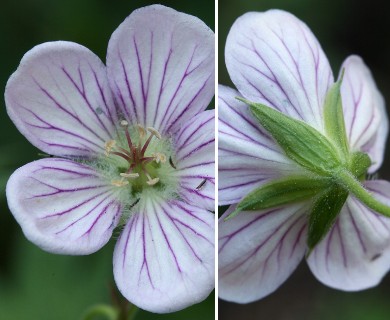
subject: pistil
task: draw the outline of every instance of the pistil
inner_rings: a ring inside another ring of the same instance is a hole
[[[110,140],[105,143],[105,152],[106,156],[113,155],[119,156],[127,162],[129,166],[127,171],[120,173],[121,179],[111,181],[112,185],[120,187],[129,184],[129,181],[123,179],[136,179],[143,175],[147,178],[146,184],[150,186],[156,185],[161,180],[157,177],[152,178],[148,170],[153,167],[147,167],[147,163],[155,162],[158,164],[166,162],[166,156],[162,153],[156,152],[151,154],[151,156],[146,156],[145,154],[154,136],[155,137],[161,140],[161,135],[155,128],[151,127],[145,128],[138,124],[137,127],[139,139],[137,144],[134,144],[128,128],[130,124],[125,120],[120,121],[120,126],[124,129],[128,150],[117,145],[116,140]],[[147,130],[150,134],[144,144],[143,143],[147,133]]]

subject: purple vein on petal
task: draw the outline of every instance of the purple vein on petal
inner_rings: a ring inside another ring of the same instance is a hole
[[[262,219],[275,212],[278,209],[274,209],[259,215],[257,218],[249,222],[243,226],[232,233],[224,236],[219,239],[219,242],[222,243],[222,244],[219,249],[218,253],[221,253],[227,244],[238,234],[244,230],[249,227],[253,224]],[[225,240],[226,238],[226,242]]]
[[[129,242],[130,235],[134,225],[136,225],[137,222],[139,218],[140,214],[137,214],[132,216],[128,223],[129,223],[128,229],[126,237],[125,244],[122,251],[122,257],[123,255],[122,264],[122,269],[124,269],[127,256],[127,249]],[[121,238],[125,236],[123,232],[120,236]],[[120,241],[120,239],[117,240]],[[144,251],[145,253],[145,250]]]
[[[352,120],[350,125],[349,132],[349,141],[351,142],[352,135],[353,129],[355,122],[360,103],[363,93],[363,88],[364,88],[360,80],[359,83],[358,95],[356,98],[356,93],[354,89],[357,86],[354,86],[350,77],[350,73],[347,73],[344,78],[344,80],[348,85],[349,86],[352,93],[353,104],[354,104]]]
[[[92,213],[104,202],[109,198],[110,198],[111,195],[108,195],[98,202],[92,209],[91,209],[83,215],[65,227],[59,231],[54,234],[59,234],[65,231],[76,224],[81,221]],[[100,218],[101,214],[106,212],[107,208],[115,201],[111,201],[102,211],[98,216]],[[91,226],[89,229],[89,231],[91,230],[97,221],[96,219],[95,221]],[[80,236],[80,238],[86,234],[87,232]]]
[[[37,80],[33,77],[32,78],[34,82],[40,89],[54,104],[57,108],[61,110],[67,114],[77,122],[85,129],[88,131],[98,139],[102,141],[103,142],[105,142],[104,139],[88,126],[77,116],[68,110],[57,101]]]
[[[176,88],[166,108],[165,107],[165,112],[163,117],[161,121],[161,125],[163,125],[165,119],[168,113],[169,115],[170,111],[171,108],[172,104],[172,103],[176,96],[183,83],[187,76],[187,72],[192,62],[194,54],[196,47],[195,48],[193,51],[192,55],[183,75]],[[171,48],[172,50],[172,47]]]
[[[143,76],[141,62],[140,57],[138,51],[138,47],[136,41],[135,36],[133,36],[133,43],[137,59],[138,73],[139,71],[140,81],[140,90],[142,94],[143,104],[143,123],[146,124],[147,114],[147,96],[145,90]]]
[[[80,69],[80,65],[79,64],[78,70],[80,77],[82,85],[82,89],[81,87],[80,89],[76,82],[65,67],[62,67],[61,69],[68,79],[72,84],[81,96],[83,99],[85,103],[91,112],[97,120],[102,128],[103,128],[110,138],[112,138],[112,134],[111,133],[105,125],[100,117],[96,112],[96,111],[92,106],[85,92],[84,83],[83,77]]]
[[[169,131],[183,116],[191,106],[193,103],[199,96],[208,83],[210,79],[212,76],[212,74],[210,74],[204,82],[203,84],[193,97],[191,100],[175,119],[172,122],[172,117],[174,113],[174,112],[171,113],[168,120],[166,122],[167,125],[170,121],[170,124],[166,130],[166,132],[170,132]]]
[[[201,222],[210,227],[210,225],[205,221],[200,218],[188,209],[181,205],[179,201],[172,201],[172,203],[176,205],[176,206],[182,210],[187,214],[193,218]]]
[[[343,263],[346,268],[348,267],[347,264],[347,258],[346,253],[345,246],[342,234],[340,227],[340,223],[337,223],[335,227],[337,228],[337,232],[339,237],[341,247],[341,251],[343,260]]]
[[[162,225],[158,214],[156,214],[156,218],[160,229],[163,235],[164,239],[173,258],[175,262],[175,264],[179,273],[182,273],[182,271],[175,253],[172,247],[167,235],[164,230],[164,228]],[[156,208],[153,203],[152,205],[153,205],[154,212],[157,212]]]
[[[171,34],[170,45],[170,49],[168,55],[168,56],[164,64],[163,76],[161,81],[158,98],[156,106],[156,110],[157,108],[159,109],[161,97],[165,86],[165,80],[167,72],[168,65],[173,52],[172,47],[172,43],[173,39],[171,38],[173,37]],[[153,125],[156,125],[156,117],[158,113],[159,112],[155,112],[154,116]]]
[[[184,189],[189,193],[194,194],[202,198],[207,199],[214,200],[214,198],[206,195],[200,192],[199,190],[193,189],[186,187],[183,186],[183,190]]]
[[[348,213],[350,220],[351,218],[352,225],[358,237],[359,241],[360,244],[362,248],[364,253],[368,252],[367,251],[367,249],[362,238],[361,232],[360,231],[358,227],[354,217],[352,213],[352,211],[348,203],[348,201],[345,205],[345,208]]]
[[[151,277],[148,263],[146,255],[147,255],[146,248],[145,225],[145,221],[147,218],[146,214],[143,214],[142,217],[143,218],[142,225],[142,234],[143,252],[143,261],[140,272],[139,277],[139,281],[140,279],[142,270],[145,266],[146,269],[149,281],[153,289],[154,289],[154,286]]]
[[[113,115],[112,115],[110,106],[108,105],[106,96],[105,96],[103,88],[99,81],[97,74],[92,68],[91,64],[90,66],[91,72],[93,73],[94,79],[96,83],[97,88],[98,87],[101,98],[105,106],[105,109],[107,113],[107,115],[112,125],[113,124],[115,127],[116,122],[114,119]]]
[[[36,173],[41,171],[48,170],[58,171],[70,174],[71,175],[75,175],[78,177],[96,177],[97,175],[93,173],[85,173],[68,169],[58,167],[54,167],[42,166],[41,167],[33,171],[32,173]]]
[[[259,184],[265,182],[263,181],[267,181],[268,177],[258,176],[251,180],[243,182],[238,184],[230,185],[226,187],[219,187],[219,192],[224,191],[230,189],[235,189],[235,188],[247,186],[259,183]]]
[[[272,69],[263,57],[257,50],[254,45],[253,40],[251,40],[252,48],[253,51],[259,59],[263,62],[274,78],[274,84],[279,87],[282,93],[283,93],[290,105],[296,113],[302,120],[303,118],[301,112],[303,110],[298,110],[296,106],[291,102],[291,98],[290,97],[287,93],[286,89],[282,86],[277,77],[272,70]],[[296,99],[296,96],[294,92],[293,92],[294,95]],[[271,50],[273,50],[274,51],[272,47]],[[265,40],[260,39],[263,41]]]
[[[268,236],[255,248],[252,249],[249,255],[248,255],[241,261],[237,264],[233,264],[233,268],[230,268],[221,272],[223,276],[235,271],[248,261],[250,259],[258,253],[269,241],[278,234],[278,233],[287,222],[295,216],[296,215],[289,216],[286,220],[279,224],[277,228]],[[268,261],[271,256],[275,253],[274,251],[280,244],[279,240],[276,245],[271,251],[270,253],[264,261],[264,268],[262,268],[262,278],[264,275],[264,273],[267,267]],[[293,224],[296,224],[303,217],[299,216],[295,221]],[[225,246],[227,242],[222,245]],[[285,234],[289,232],[287,231],[286,230]],[[264,214],[268,215],[268,213]],[[257,221],[257,219],[253,221]]]
[[[201,263],[203,262],[201,258],[198,255],[192,246],[189,242],[187,238],[183,233],[176,223],[179,223],[191,231],[197,236],[209,242],[202,234],[200,234],[195,230],[187,224],[180,220],[176,218],[174,218],[167,212],[163,206],[162,205],[162,210],[166,216],[171,222],[172,224],[180,234],[182,238],[185,242],[186,244],[194,255]],[[174,208],[173,208],[168,204],[170,208],[174,210]]]
[[[361,132],[359,136],[357,138],[355,144],[358,144],[358,142],[364,135],[370,127],[372,124],[374,120],[375,116],[373,112],[372,112],[370,116],[370,120],[369,121],[365,127]]]
[[[93,201],[99,197],[100,197],[109,192],[109,190],[107,190],[97,194],[90,198],[81,202],[78,204],[65,210],[51,214],[42,217],[39,219],[45,219],[54,217],[61,216],[70,212],[83,206],[84,206],[92,201]]]
[[[118,48],[118,55],[121,63],[123,74],[125,78],[125,81],[128,92],[128,94],[132,104],[132,108],[136,120],[139,121],[139,117],[138,117],[136,105],[133,95],[125,66],[120,50]],[[124,111],[131,107],[129,105],[128,107],[125,103],[123,106]],[[120,93],[120,88],[119,91]]]
[[[214,164],[215,163],[213,159],[212,161],[209,161],[201,163],[194,164],[183,167],[180,167],[181,170],[193,168],[206,165],[210,164]]]
[[[192,121],[188,121],[187,125],[181,130],[180,134],[175,137],[175,140],[181,143],[180,144],[177,149],[181,149],[187,146],[188,141],[190,141],[193,137],[193,135],[196,131],[203,130],[201,129],[211,121],[214,121],[214,116],[208,118],[201,123],[199,125],[197,128],[193,128],[193,126],[190,126],[194,123]],[[182,135],[186,132],[187,137],[183,142],[180,142]],[[191,128],[191,132],[187,133],[188,128]]]
[[[273,141],[269,135],[265,130],[263,130],[261,126],[255,122],[254,118],[249,119],[244,113],[239,113],[232,105],[231,106],[227,100],[220,96],[219,99],[225,103],[226,107],[228,107],[231,112],[235,114],[243,120],[245,121],[245,126],[248,126],[252,128],[256,131],[264,138],[270,141]],[[228,125],[228,123],[224,122],[227,125],[233,128],[230,124]],[[236,131],[238,131],[235,127],[234,129]],[[221,117],[218,119],[221,120]],[[244,134],[243,133],[239,131],[240,133]],[[273,142],[272,145],[274,144]]]
[[[221,128],[219,131],[220,134],[223,134],[234,138],[246,140],[247,141],[253,143],[270,150],[272,151],[276,151],[276,149],[270,147],[274,145],[276,146],[276,143],[267,145],[263,143],[258,139],[257,140],[248,135],[234,127],[233,127],[227,122],[219,118],[219,122],[223,124],[227,127],[243,136],[241,137],[228,132],[224,131],[224,128]]]
[[[68,130],[54,126],[55,125],[51,124],[38,115],[33,111],[21,105],[19,106],[28,112],[39,121],[47,126],[47,127],[34,124],[24,121],[26,124],[32,127],[45,130],[52,130],[62,132],[70,135],[81,140],[83,140],[89,144],[90,144],[102,150],[104,149],[102,146],[78,134]],[[50,144],[49,143],[44,141],[45,140],[40,140],[46,144]]]
[[[81,236],[80,237],[80,238],[86,235],[89,235],[92,230],[94,227],[98,222],[101,218],[102,217],[106,214],[107,209],[111,206],[112,206],[115,201],[112,201],[106,205],[101,211],[101,212],[91,225],[89,229]],[[117,206],[117,210],[114,216],[115,218],[118,213],[119,213],[121,207]],[[110,225],[109,228],[111,228],[114,226]]]
[[[314,118],[316,118],[315,115],[314,111],[311,105],[311,104],[308,93],[307,94],[306,86],[304,85],[298,62],[296,60],[288,46],[286,44],[283,38],[272,29],[271,28],[271,32],[278,38],[290,57],[296,70],[299,79],[296,78],[292,70],[289,69],[287,63],[282,58],[279,53],[277,53],[273,48],[269,48],[271,49],[275,52],[288,70],[290,71],[291,75],[293,75],[295,79],[300,85],[303,90],[306,99],[308,103],[308,104],[311,108],[309,108]],[[297,43],[298,47],[298,48],[300,52],[300,47],[299,42]]]
[[[211,137],[211,139],[197,146],[189,151],[186,151],[186,154],[182,155],[182,156],[177,158],[177,161],[182,161],[187,158],[194,154],[195,153],[200,152],[200,150],[208,146],[209,146],[215,142],[214,137]]]

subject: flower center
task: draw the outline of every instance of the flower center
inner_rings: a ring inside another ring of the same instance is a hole
[[[165,183],[161,180],[161,176],[169,175],[169,168],[167,171],[167,156],[159,150],[166,148],[168,150],[167,141],[163,141],[160,133],[155,128],[151,127],[144,128],[140,125],[135,126],[131,132],[129,129],[129,123],[125,120],[121,120],[120,125],[123,130],[122,135],[119,136],[118,140],[110,140],[105,143],[105,153],[106,157],[115,156],[119,162],[117,162],[118,174],[117,178],[111,179],[111,184],[117,187],[123,187],[129,185],[132,187],[132,194],[140,193],[146,187],[164,187]]]

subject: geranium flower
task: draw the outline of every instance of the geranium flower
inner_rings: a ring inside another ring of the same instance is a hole
[[[264,297],[276,290],[290,275],[307,253],[309,267],[318,280],[331,287],[347,291],[361,290],[377,285],[390,267],[390,219],[373,210],[372,202],[390,205],[390,184],[386,181],[366,179],[366,173],[374,173],[382,164],[388,128],[388,122],[383,100],[368,69],[359,57],[351,56],[344,61],[339,81],[333,86],[334,78],[328,61],[315,37],[305,24],[289,13],[277,10],[271,10],[264,13],[248,13],[239,18],[232,27],[228,36],[225,52],[227,69],[238,91],[223,86],[219,87],[219,205],[233,204],[222,217],[219,224],[219,294],[222,299],[242,303],[247,303]],[[290,141],[298,141],[293,135],[279,136],[275,132],[285,130],[285,126],[274,126],[272,130],[264,123],[279,120],[263,117],[268,112],[309,131],[311,136],[321,138],[305,146],[306,154],[320,162],[306,162],[305,156],[294,149]],[[267,203],[262,210],[240,212],[233,218],[225,219],[250,200],[259,202],[252,208],[263,206],[255,197],[255,193],[280,192],[289,191],[269,199],[279,201],[273,206]],[[339,171],[350,179],[350,185],[331,171],[327,171],[335,160],[338,166],[350,166],[350,173],[345,169]],[[325,111],[326,106],[341,107],[336,101],[341,96],[343,105],[340,114]],[[318,193],[324,180],[334,193]],[[324,159],[325,155],[320,151],[323,145],[331,151],[328,164]],[[331,119],[344,120],[339,123],[327,121],[325,114]],[[313,171],[317,164],[319,173],[323,169],[323,178]],[[344,157],[347,163],[340,165],[338,161]],[[323,228],[316,236],[315,228]],[[291,181],[298,184],[295,188]]]
[[[143,309],[160,313],[176,311],[205,299],[214,287],[214,216],[209,210],[214,210],[214,111],[205,111],[212,98],[214,90],[214,33],[198,18],[156,4],[135,11],[113,33],[108,46],[107,67],[88,49],[75,43],[59,41],[38,45],[24,56],[18,69],[8,81],[5,96],[8,113],[17,127],[32,144],[54,158],[41,159],[19,168],[10,178],[6,189],[9,207],[27,238],[46,251],[62,254],[81,255],[93,253],[108,242],[116,228],[122,232],[116,244],[113,261],[114,275],[118,288],[128,300]]]

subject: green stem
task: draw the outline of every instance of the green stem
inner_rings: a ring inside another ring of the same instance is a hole
[[[346,169],[342,169],[337,171],[334,177],[344,187],[369,208],[387,217],[390,217],[390,207],[382,203],[373,197],[371,193],[365,189],[361,183],[348,171]]]
[[[102,305],[97,305],[92,307],[87,311],[83,317],[83,320],[92,320],[96,319],[96,317],[100,316],[104,316],[108,320],[117,320],[118,314],[118,310],[112,307],[113,306],[106,305],[100,304]]]
[[[133,305],[132,305],[129,310],[127,316],[127,320],[134,320],[136,318],[136,314],[138,313],[139,308],[137,306]]]

